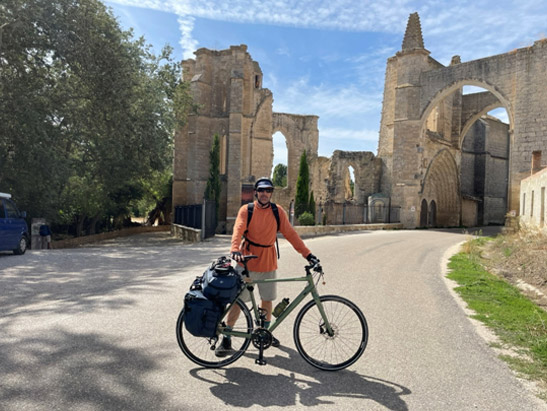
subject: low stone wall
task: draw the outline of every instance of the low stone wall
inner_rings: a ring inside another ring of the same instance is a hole
[[[201,241],[201,230],[176,224],[171,224],[171,235],[177,238],[184,240],[184,241],[197,242]]]
[[[83,245],[115,238],[128,236],[150,232],[170,231],[172,236],[184,241],[193,242],[201,242],[201,230],[175,224],[170,225],[133,227],[120,230],[93,235],[79,237],[58,241],[53,241],[52,245],[54,249],[69,248],[75,248]],[[294,228],[301,237],[310,237],[354,231],[371,230],[402,229],[403,225],[400,222],[395,224],[369,224],[313,226],[295,226]]]
[[[301,237],[310,237],[355,231],[376,230],[399,229],[403,228],[403,223],[391,223],[389,224],[361,224],[339,225],[327,225],[305,226],[295,226],[294,229]]]
[[[403,227],[402,223],[392,223],[390,224],[364,224],[342,225],[327,225],[305,226],[295,226],[294,229],[301,237],[312,237],[339,233],[356,231],[377,230],[402,229]],[[180,225],[172,224],[171,227],[171,233],[174,237],[191,242],[197,242],[201,241],[201,230]]]
[[[163,225],[159,226],[147,226],[124,228],[124,229],[92,235],[79,237],[57,241],[52,241],[52,248],[56,249],[67,248],[75,248],[83,245],[101,241],[121,237],[123,237],[150,232],[169,231],[170,227],[169,225]]]

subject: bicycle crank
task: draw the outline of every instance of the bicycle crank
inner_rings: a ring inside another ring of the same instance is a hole
[[[252,334],[251,339],[253,346],[259,350],[259,355],[255,362],[256,364],[261,365],[266,365],[267,361],[264,359],[263,354],[264,350],[269,348],[272,344],[273,338],[271,332],[266,329],[262,328],[257,328],[259,329],[254,330]]]

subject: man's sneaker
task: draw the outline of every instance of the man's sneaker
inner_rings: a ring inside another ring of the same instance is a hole
[[[271,345],[276,348],[280,346],[280,341],[276,338],[273,336],[272,337],[272,343]]]
[[[235,351],[232,347],[230,338],[223,337],[223,338],[220,345],[215,349],[215,355],[218,357],[225,357],[233,354]]]

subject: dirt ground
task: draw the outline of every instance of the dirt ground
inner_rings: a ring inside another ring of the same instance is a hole
[[[487,242],[482,251],[482,256],[489,271],[506,279],[523,290],[523,292],[543,308],[547,310],[547,234],[535,230],[521,229],[517,234],[499,234],[493,241]]]

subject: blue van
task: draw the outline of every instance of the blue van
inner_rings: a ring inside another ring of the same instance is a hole
[[[11,194],[0,193],[0,251],[12,251],[16,254],[24,254],[28,246],[30,238],[27,225],[25,220],[26,216],[25,212],[20,213],[15,204],[11,199]]]

